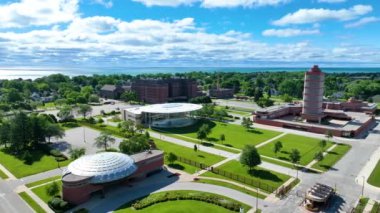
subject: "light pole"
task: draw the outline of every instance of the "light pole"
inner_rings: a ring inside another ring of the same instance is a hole
[[[363,181],[362,190],[362,198],[364,195],[364,188],[365,180],[365,176],[362,176]]]
[[[259,189],[257,186],[257,190],[256,203],[256,212],[259,208],[258,207],[258,199],[259,193]]]
[[[86,133],[85,135],[86,131],[85,133],[85,127],[83,125],[83,140],[85,144],[86,142]]]

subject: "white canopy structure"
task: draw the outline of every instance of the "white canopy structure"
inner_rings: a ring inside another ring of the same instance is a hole
[[[91,177],[90,183],[103,183],[110,182],[122,179],[131,175],[137,170],[137,166],[135,164],[133,159],[127,155],[121,153],[113,152],[104,152],[91,155],[87,155],[80,158],[69,164],[68,168],[66,173],[70,173],[77,176],[86,177]]]
[[[128,120],[127,119],[135,121],[137,123],[143,123],[150,126],[154,127],[163,128],[182,127],[192,125],[194,122],[193,115],[192,113],[201,109],[203,106],[198,104],[184,103],[167,103],[163,104],[156,104],[138,107],[125,109],[123,112],[123,116],[124,120]]]

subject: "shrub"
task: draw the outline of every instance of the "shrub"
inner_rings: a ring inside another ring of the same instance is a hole
[[[96,124],[96,120],[92,117],[91,117],[88,119],[88,123],[92,124]]]
[[[53,149],[51,150],[50,151],[50,155],[51,155],[55,157],[62,157],[62,153],[58,150],[57,149]]]
[[[79,125],[75,122],[66,122],[61,124],[63,125],[61,126],[68,128],[72,128],[79,127]]]
[[[55,160],[58,162],[62,162],[67,160],[67,157],[65,156],[61,156],[59,157],[55,157]]]

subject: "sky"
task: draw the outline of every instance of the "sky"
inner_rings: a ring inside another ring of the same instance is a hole
[[[374,0],[14,0],[0,0],[0,68],[9,67],[55,67],[68,68],[95,67],[248,67],[307,66],[313,64],[321,64],[332,67],[380,67],[380,0]]]

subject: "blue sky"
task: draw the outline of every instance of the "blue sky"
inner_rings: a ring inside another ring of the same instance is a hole
[[[0,0],[0,67],[98,67],[191,66],[242,66],[246,67],[275,66],[304,66],[310,64],[321,64],[327,66],[380,66],[380,2],[376,0],[162,0],[20,0],[14,1]]]

